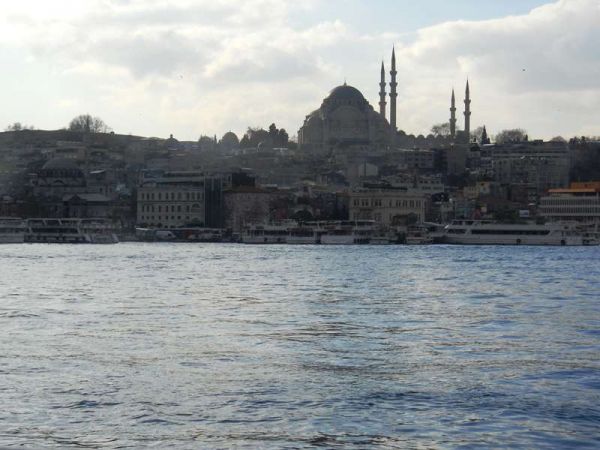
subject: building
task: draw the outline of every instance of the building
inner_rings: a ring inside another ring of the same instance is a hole
[[[66,194],[73,194],[85,192],[87,187],[86,177],[84,173],[73,159],[63,158],[53,158],[45,163],[41,170],[40,169],[31,181],[34,195],[41,198],[62,198]]]
[[[548,195],[541,197],[538,211],[541,216],[553,221],[576,221],[589,224],[600,225],[600,181],[592,182],[572,183],[570,187],[566,189],[553,189],[549,190]]]
[[[317,154],[326,154],[340,148],[346,149],[350,148],[367,151],[377,147],[384,147],[390,144],[390,127],[385,118],[375,111],[359,90],[345,83],[342,85],[334,88],[324,100],[318,109],[307,115],[302,126],[298,132],[298,144],[300,149]]]
[[[350,194],[349,216],[350,220],[373,220],[384,226],[401,225],[405,224],[410,221],[410,217],[413,216],[417,223],[425,221],[428,199],[426,195],[412,192],[399,188],[371,188],[367,187],[354,190]]]
[[[401,147],[406,148],[430,149],[448,147],[453,144],[468,145],[470,138],[471,100],[468,80],[465,88],[464,131],[456,130],[456,111],[454,89],[451,98],[450,136],[421,135],[414,137],[397,128],[397,88],[395,51],[393,48],[391,59],[390,82],[386,83],[386,74],[383,61],[381,65],[379,87],[379,112],[375,111],[359,90],[345,83],[333,89],[323,101],[319,108],[307,115],[298,133],[298,144],[300,149],[318,155],[328,154],[340,150],[346,151],[350,149],[366,152],[371,152],[375,150]],[[386,115],[389,95],[389,122]],[[388,84],[390,89],[389,94],[385,91]]]
[[[566,143],[557,141],[545,142],[536,139],[535,141],[527,141],[515,144],[491,145],[484,145],[481,149],[481,160],[489,159],[494,180],[502,184],[509,184],[513,185],[524,184],[534,188],[538,196],[549,189],[566,188],[569,182],[570,160],[570,153]]]
[[[420,149],[398,149],[397,153],[400,159],[400,168],[407,170],[413,169],[426,170],[434,170],[435,154],[434,150]]]
[[[206,219],[205,206],[205,195],[206,177],[204,173],[198,172],[160,172],[156,173],[147,171],[142,173],[137,195],[137,225],[170,228],[188,226],[205,226]]]
[[[254,186],[245,185],[232,187],[224,192],[225,227],[235,232],[241,232],[244,226],[251,224],[266,223],[270,221],[272,191]]]

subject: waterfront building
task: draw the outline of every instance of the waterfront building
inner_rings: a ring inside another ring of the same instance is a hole
[[[270,207],[273,196],[272,190],[268,190],[263,188],[249,185],[244,185],[240,186],[233,186],[224,192],[225,227],[235,232],[241,232],[245,226],[253,224],[266,223],[270,221]]]
[[[206,221],[205,204],[205,197],[206,175],[201,172],[161,172],[155,173],[148,171],[142,173],[137,195],[137,224],[155,227],[172,228],[192,225],[204,226]]]
[[[401,188],[381,187],[365,187],[353,190],[349,195],[349,215],[350,220],[373,220],[379,224],[386,226],[405,224],[411,215],[418,222],[422,222],[425,220],[428,201],[427,195],[411,192]]]
[[[600,226],[600,181],[595,182],[581,182],[571,183],[570,187],[566,189],[550,189],[547,195],[540,198],[539,211],[540,215],[552,221],[575,221]]]

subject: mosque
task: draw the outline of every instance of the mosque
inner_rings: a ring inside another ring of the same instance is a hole
[[[375,111],[359,90],[345,83],[333,89],[323,101],[319,108],[307,115],[298,133],[299,148],[315,154],[327,154],[333,151],[350,149],[358,151],[371,151],[377,149],[402,148],[418,148],[427,149],[437,147],[448,147],[453,144],[465,144],[469,142],[470,130],[470,101],[469,83],[466,84],[464,118],[464,131],[456,130],[456,110],[454,90],[452,89],[449,125],[450,132],[448,136],[421,135],[417,136],[409,135],[397,128],[397,91],[395,50],[392,50],[391,62],[389,104],[389,122],[386,117],[387,101],[385,71],[383,61],[381,65],[379,101],[379,112]]]

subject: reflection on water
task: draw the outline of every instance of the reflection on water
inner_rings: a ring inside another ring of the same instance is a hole
[[[600,301],[600,248],[484,247],[385,247],[253,246],[206,244],[122,244],[113,246],[7,245],[0,247],[0,445],[78,447],[281,448],[522,447],[600,447]]]

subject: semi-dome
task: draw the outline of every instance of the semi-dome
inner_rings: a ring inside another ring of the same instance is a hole
[[[67,158],[63,158],[57,157],[59,158],[54,158],[45,163],[41,170],[74,170],[79,171],[80,169],[74,161]]]
[[[357,89],[351,86],[344,84],[333,89],[330,93],[327,99],[331,101],[356,101],[361,102],[365,100],[361,92]]]

